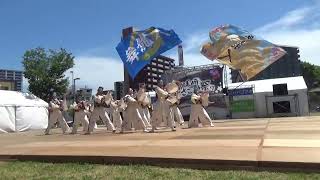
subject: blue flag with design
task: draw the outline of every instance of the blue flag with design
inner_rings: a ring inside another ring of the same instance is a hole
[[[122,38],[121,42],[117,45],[116,49],[128,72],[130,76],[134,79],[139,72],[148,64],[149,64],[152,59],[165,52],[171,49],[182,42],[176,33],[172,30],[167,30],[160,28],[152,27],[142,31],[135,31],[131,33],[127,36]]]

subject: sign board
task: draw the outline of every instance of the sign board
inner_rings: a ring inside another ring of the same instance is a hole
[[[209,97],[209,102],[215,102],[208,105],[207,109],[218,107],[221,108],[227,108],[224,96],[222,93],[223,87],[223,67],[213,65],[205,68],[200,68],[196,67],[192,70],[185,70],[181,69],[178,71],[174,71],[171,73],[167,73],[163,78],[165,83],[171,82],[173,80],[177,80],[181,82],[180,93],[180,103],[179,107],[183,116],[187,116],[190,114],[191,100],[191,96],[195,89],[201,91],[205,91],[209,92],[210,96]]]
[[[231,96],[235,96],[248,95],[252,95],[253,93],[253,88],[238,88],[240,89],[234,88],[236,89],[229,89],[228,91],[228,95]]]
[[[254,112],[254,100],[252,99],[248,99],[244,100],[240,100],[232,101],[231,104],[231,112],[235,113],[236,112]]]

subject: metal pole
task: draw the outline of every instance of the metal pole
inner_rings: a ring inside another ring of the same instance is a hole
[[[72,71],[70,71],[71,75],[71,80],[72,86],[71,84],[72,89],[71,87],[72,92],[72,96],[74,97],[74,72]],[[73,99],[74,99],[75,98],[73,98]]]
[[[75,98],[76,94],[75,89],[75,81],[77,80],[73,79],[73,104],[75,102]]]
[[[76,80],[79,80],[81,78],[77,78],[73,79],[73,105],[75,102],[76,94],[75,89],[76,91],[76,85],[75,84]],[[75,111],[73,108],[73,123],[74,121]]]

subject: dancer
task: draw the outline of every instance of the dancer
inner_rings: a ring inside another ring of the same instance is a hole
[[[147,93],[145,88],[145,84],[141,84],[137,93],[137,99],[136,97],[138,104],[138,109],[144,123],[144,125],[147,126],[143,128],[147,129],[151,129],[150,118],[151,118],[150,114],[149,109],[151,106],[151,98]]]
[[[168,94],[168,100],[170,103],[170,110],[172,113],[174,120],[181,126],[185,125],[184,124],[184,120],[179,108],[178,105],[180,103],[179,88],[179,82],[174,80],[172,82],[167,84],[166,87]]]
[[[155,105],[155,109],[152,114],[151,120],[152,128],[151,132],[154,132],[158,127],[163,126],[171,128],[172,131],[176,131],[174,117],[173,119],[173,114],[170,108],[170,103],[167,99],[169,94],[168,93],[165,89],[162,81],[161,80],[158,87],[157,85],[155,89],[157,96],[157,101]]]
[[[90,113],[90,111],[89,113],[90,107],[88,106],[86,101],[80,101],[78,98],[77,101],[72,105],[71,106],[72,109],[74,109],[74,119],[73,126],[71,134],[76,134],[77,132],[78,126],[81,124],[83,128],[83,131],[85,131],[87,130],[89,125],[89,121],[88,117]]]
[[[195,88],[194,92],[191,97],[192,104],[191,105],[191,109],[190,118],[188,123],[188,127],[190,128],[195,127],[199,127],[199,123],[201,123],[202,126],[206,126],[209,125],[212,127],[214,126],[213,122],[209,116],[207,112],[207,111],[203,108],[208,106],[208,101],[209,93],[205,92],[199,93]]]
[[[48,126],[46,130],[45,129],[45,134],[48,135],[49,135],[51,128],[56,124],[54,123],[58,122],[61,128],[63,133],[67,133],[65,132],[69,131],[69,127],[64,118],[62,114],[63,109],[64,111],[63,103],[64,105],[63,101],[59,101],[56,95],[56,93],[53,93],[53,95],[52,99],[49,104],[49,111]]]
[[[94,97],[94,108],[92,113],[91,114],[89,122],[89,127],[86,133],[86,134],[90,134],[92,133],[97,119],[101,119],[105,124],[110,131],[111,129],[113,133],[115,132],[115,128],[108,115],[105,108],[109,106],[112,99],[112,96],[110,92],[109,91],[107,95],[103,95],[103,87],[99,87],[95,96]]]
[[[129,88],[128,94],[124,97],[124,101],[126,102],[126,108],[123,112],[123,122],[121,132],[122,133],[125,131],[139,130],[143,130],[146,132],[148,132],[147,125],[145,124],[139,111],[139,106],[137,101],[135,98],[134,92],[133,89]]]
[[[120,114],[125,108],[125,104],[123,99],[120,100],[113,101],[112,100],[110,104],[111,110],[111,111],[114,127],[115,125],[115,129],[119,131],[120,132],[121,132],[122,126],[122,122],[123,122],[122,118]]]

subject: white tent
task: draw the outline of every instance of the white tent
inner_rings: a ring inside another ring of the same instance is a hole
[[[233,113],[232,116],[234,118],[262,117],[292,116],[305,116],[309,115],[308,92],[306,84],[302,76],[292,77],[272,79],[260,80],[243,82],[239,83],[233,83],[229,85],[229,90],[236,89],[240,89],[244,88],[253,87],[253,95],[244,96],[240,96],[232,97],[236,100],[254,99],[254,111],[250,112],[241,112]],[[287,95],[274,95],[274,85],[278,85],[280,84],[286,84]],[[281,102],[288,102],[289,107],[285,107],[291,112],[284,113],[275,111],[277,106]]]
[[[37,129],[43,129],[47,127],[48,121],[48,103],[37,97],[32,94],[13,91],[0,90],[0,133],[9,132],[17,132],[30,130]]]

